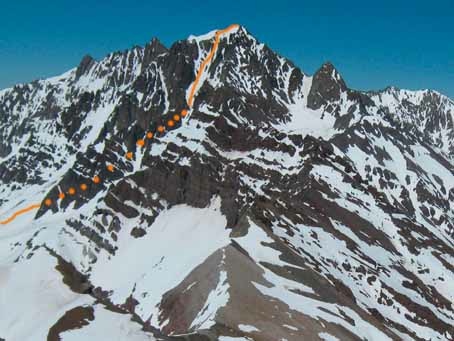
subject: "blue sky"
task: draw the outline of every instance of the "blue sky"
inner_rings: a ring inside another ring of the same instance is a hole
[[[202,34],[216,28],[222,28],[232,23],[238,23],[246,27],[255,37],[295,63],[305,72],[312,75],[324,61],[331,61],[339,70],[350,87],[360,89],[378,89],[391,85],[409,89],[430,88],[435,89],[454,98],[454,0],[410,1],[336,1],[332,0],[316,1],[237,1],[167,0],[153,1],[125,0],[97,1],[42,0],[8,1],[0,0],[0,89],[21,82],[56,75],[76,66],[86,53],[100,59],[111,51],[126,49],[134,45],[143,45],[154,37],[158,37],[166,46],[191,34]]]

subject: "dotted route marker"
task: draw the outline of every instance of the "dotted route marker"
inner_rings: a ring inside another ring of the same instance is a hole
[[[191,109],[193,105],[194,98],[197,87],[208,64],[210,63],[214,56],[218,47],[221,35],[239,27],[237,24],[233,24],[225,29],[217,31],[215,34],[215,39],[207,56],[202,62],[196,74],[196,77],[190,89],[190,93],[187,102],[188,108]],[[45,206],[50,207],[53,203],[51,199],[47,198],[40,204],[33,204],[23,209],[17,211],[10,217],[0,222],[1,226],[10,223],[20,215],[39,208],[44,204]],[[167,125],[170,129],[175,126],[176,122],[180,121],[181,118],[185,118],[188,114],[188,109],[182,109],[180,115],[176,114],[173,115],[172,119],[167,121]],[[166,128],[164,125],[159,125],[156,130],[161,134],[165,132]],[[101,181],[100,176],[96,175],[92,179],[92,183],[99,184]],[[68,189],[68,194],[72,196],[76,194],[76,190],[73,186]],[[114,172],[115,168],[113,164],[108,164],[106,169],[110,172]],[[82,191],[86,191],[88,187],[84,182],[78,186]],[[143,147],[145,143],[144,139],[140,139],[136,142],[139,147]],[[61,192],[57,196],[61,201],[66,197],[65,193]],[[155,136],[152,132],[147,132],[146,137],[147,139],[151,139]],[[130,161],[133,157],[133,152],[129,152],[125,155]]]

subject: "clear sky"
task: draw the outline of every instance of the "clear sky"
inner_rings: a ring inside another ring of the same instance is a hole
[[[167,46],[192,34],[200,34],[235,23],[243,25],[257,38],[282,55],[290,59],[306,73],[313,74],[323,62],[330,61],[336,66],[350,87],[364,90],[384,88],[389,85],[410,89],[429,88],[435,89],[454,98],[454,0],[409,1],[405,0],[355,1],[328,0],[296,1],[281,0],[275,1],[246,1],[224,0],[212,1],[194,0],[150,1],[128,0],[73,0],[22,0],[0,0],[0,89],[18,83],[59,74],[77,65],[86,53],[98,59],[113,51],[126,49],[134,45],[143,45],[156,36]]]

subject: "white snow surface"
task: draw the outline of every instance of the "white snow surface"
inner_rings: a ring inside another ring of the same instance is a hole
[[[241,330],[245,332],[251,333],[250,332],[258,331],[260,330],[255,327],[250,325],[240,324],[239,323],[238,328]]]
[[[47,339],[49,328],[68,310],[80,305],[92,303],[93,299],[89,296],[74,293],[63,283],[61,274],[55,268],[57,261],[43,250],[39,249],[30,259],[20,261],[16,263],[7,263],[0,259],[0,328],[1,336],[10,341],[41,340]],[[1,249],[6,248],[8,244],[1,242]],[[21,293],[16,295],[12,293]]]
[[[184,205],[176,206],[160,214],[152,225],[148,227],[148,234],[141,238],[131,240],[130,231],[135,225],[134,221],[124,220],[122,232],[119,237],[118,243],[119,249],[115,257],[102,256],[94,266],[90,277],[93,283],[113,292],[110,298],[114,303],[121,304],[132,294],[136,296],[144,295],[136,309],[136,313],[145,320],[151,317],[151,324],[157,326],[161,323],[158,319],[159,307],[162,297],[165,293],[178,285],[189,273],[193,269],[217,250],[227,245],[230,241],[226,228],[226,219],[220,212],[220,200],[214,199],[211,205],[203,210]]]

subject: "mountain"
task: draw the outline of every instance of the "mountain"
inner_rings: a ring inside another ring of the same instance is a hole
[[[391,88],[372,93],[350,89],[332,63],[325,63],[312,77],[253,37],[244,27],[233,27],[176,42],[169,49],[154,38],[148,45],[110,54],[99,62],[86,55],[78,66],[60,76],[15,86],[0,92],[0,228],[0,340],[219,340],[223,341],[370,340],[454,340],[454,101],[434,91],[410,91]],[[36,210],[18,215],[14,213],[38,203]]]

